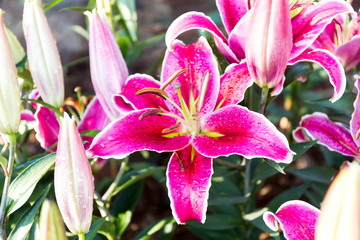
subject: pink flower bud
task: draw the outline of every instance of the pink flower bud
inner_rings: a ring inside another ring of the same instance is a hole
[[[75,120],[71,118],[65,113],[64,117],[60,119],[60,131],[56,157],[54,179],[54,183],[56,199],[62,216],[66,225],[71,232],[75,234],[85,233],[88,232],[91,224],[93,206],[94,186],[92,173],[90,165],[86,156],[85,150],[75,124]]]
[[[49,27],[42,5],[41,0],[25,0],[23,18],[23,27],[27,48],[28,60],[31,74],[34,81],[44,102],[45,102],[56,107],[62,107],[64,100],[64,86],[63,71],[58,50],[56,46],[56,42]]]
[[[119,47],[108,23],[104,10],[98,10],[100,11],[93,10],[93,12],[85,12],[89,20],[89,52],[91,73],[91,77],[94,89],[101,105],[109,118],[114,119],[120,117],[121,113],[114,103],[113,100],[113,96],[121,92],[128,76],[128,70],[126,64]]]
[[[250,74],[254,81],[262,88],[274,88],[280,81],[283,76],[289,59],[292,46],[292,30],[288,0],[256,0],[253,9],[252,15],[247,30],[246,42],[245,49],[246,59]]]
[[[46,199],[42,205],[40,217],[40,239],[43,240],[53,239],[60,240],[66,240],[66,234],[64,225],[63,220],[61,216],[57,206],[55,202]]]
[[[0,8],[0,75],[0,132],[4,134],[8,134],[17,132],[19,127],[20,119],[20,90],[18,82],[17,72],[12,52],[11,52],[6,34],[2,16],[4,12]]]

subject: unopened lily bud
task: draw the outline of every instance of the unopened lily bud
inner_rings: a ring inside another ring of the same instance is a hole
[[[13,54],[14,60],[16,64],[20,62],[25,56],[25,52],[21,44],[17,38],[9,29],[5,27],[5,32],[7,36],[9,43],[10,48]]]
[[[75,119],[70,117],[65,113],[63,118],[60,118],[60,130],[55,165],[54,184],[56,200],[65,223],[69,230],[74,234],[88,233],[91,223],[93,208],[94,185],[93,181],[93,177],[90,165],[86,156],[85,150],[81,139],[75,124]]]
[[[40,216],[40,239],[43,240],[55,239],[58,240],[66,240],[66,234],[65,229],[61,215],[55,202],[46,199],[42,205]]]
[[[6,134],[17,133],[20,122],[20,107],[21,103],[20,98],[20,89],[18,81],[17,71],[13,57],[5,31],[5,28],[2,16],[4,12],[0,8],[0,133]]]
[[[274,88],[281,80],[284,74],[289,59],[292,46],[292,30],[288,0],[256,0],[253,9],[252,15],[247,30],[245,50],[246,60],[250,74],[254,81],[262,88]]]
[[[42,6],[41,0],[25,0],[23,18],[23,27],[27,48],[28,60],[31,74],[34,81],[44,102],[45,102],[55,107],[62,107],[64,100],[64,85],[63,72],[59,54],[56,44],[56,42],[52,34],[46,18],[44,10]]]
[[[93,86],[101,105],[109,118],[114,119],[120,117],[121,113],[114,103],[113,100],[114,95],[121,92],[128,76],[128,70],[126,64],[119,47],[108,23],[104,10],[95,11],[95,9],[91,12],[87,12],[85,13],[89,20],[89,51],[91,75]]]
[[[321,213],[316,224],[315,239],[320,240],[324,239],[331,240],[339,239],[354,240],[360,239],[360,166],[358,162],[354,161],[354,162],[345,164],[332,182],[326,194],[321,206]]]

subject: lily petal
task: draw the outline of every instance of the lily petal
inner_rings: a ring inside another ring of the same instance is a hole
[[[124,117],[114,121],[111,123],[95,137],[88,151],[88,155],[95,157],[122,159],[131,153],[141,150],[150,150],[159,152],[170,151],[177,151],[189,145],[193,137],[191,134],[181,135],[175,136],[171,138],[167,137],[163,137],[163,130],[175,125],[177,121],[175,118],[167,116],[148,116],[141,120],[139,120],[140,116],[151,109],[143,109],[145,110],[134,111],[129,113]],[[181,132],[183,126],[179,125],[178,131]]]
[[[298,142],[306,142],[311,140],[304,134],[303,129],[302,127],[299,127],[295,129],[292,133],[294,140]]]
[[[336,46],[334,42],[334,37],[336,33],[336,24],[333,20],[330,24],[328,24],[324,30],[318,37],[314,42],[312,45],[314,48],[318,48],[325,49],[329,50],[330,52],[334,52],[336,48]]]
[[[182,224],[188,221],[193,220],[199,221],[203,223],[205,222],[207,206],[207,202],[209,194],[209,189],[211,185],[211,175],[213,174],[212,159],[204,156],[195,151],[192,160],[192,147],[191,145],[173,154],[169,162],[167,170],[167,186],[173,215],[178,224]]]
[[[25,110],[21,110],[20,115],[20,120],[24,120],[29,122],[36,121],[35,117],[34,119],[34,114],[29,110],[27,109],[23,109]]]
[[[293,47],[291,53],[290,60],[296,57],[299,55],[312,44],[321,33],[328,24],[338,15],[342,13],[350,12],[354,11],[350,4],[345,1],[331,0],[324,0],[304,8],[301,12],[292,19],[293,41]]]
[[[339,123],[335,123],[330,120],[327,115],[322,113],[316,112],[315,113],[308,115],[303,116],[300,122],[300,127],[306,130],[307,134],[312,140],[319,139],[318,143],[323,145],[330,149],[330,150],[339,152],[342,154],[356,157],[358,154],[358,146],[354,141],[349,130],[347,129]]]
[[[216,111],[209,115],[205,116],[202,120],[202,134],[194,137],[193,145],[198,152],[203,155],[209,157],[215,157],[234,154],[240,154],[247,158],[265,157],[281,163],[291,163],[294,153],[290,150],[288,142],[285,136],[277,130],[275,126],[265,117],[259,113],[253,112],[244,107],[238,106],[227,106]],[[215,137],[211,137],[211,133],[220,136]]]
[[[317,63],[325,69],[329,76],[329,80],[331,84],[334,88],[334,93],[330,101],[333,102],[337,101],[343,94],[345,90],[346,84],[346,77],[344,69],[342,65],[335,55],[328,51],[323,49],[318,49],[314,50],[310,50],[306,51],[297,57],[289,61],[289,65],[293,65],[299,62],[310,62]]]
[[[202,115],[212,112],[215,107],[216,102],[219,92],[220,80],[220,76],[216,59],[214,58],[212,50],[205,38],[201,37],[196,43],[187,46],[177,40],[173,42],[173,50],[167,50],[164,58],[161,79],[161,83],[163,83],[173,75],[178,70],[187,68],[187,71],[177,77],[174,81],[181,84],[180,89],[186,104],[189,106],[190,100],[190,96],[193,95],[194,101],[199,96],[204,76],[207,71],[209,72],[209,78],[204,99],[204,103],[199,114]],[[163,90],[168,94],[169,98],[180,106],[180,102],[174,84],[170,84]],[[167,104],[171,112],[180,114],[178,110],[173,105],[167,101]]]
[[[243,100],[246,89],[252,86],[253,82],[249,73],[246,62],[239,64],[232,64],[227,67],[224,74],[220,77],[220,90],[216,105],[218,108],[220,103],[222,103],[219,107],[224,107],[230,105],[235,105]]]
[[[285,203],[281,205],[275,214],[268,211],[263,214],[263,219],[266,224],[271,230],[276,231],[278,230],[278,224],[279,222],[282,230],[283,230],[284,236],[287,240],[314,240],[316,222],[320,214],[320,210],[309,204],[303,201],[297,200],[293,200]]]
[[[350,130],[353,138],[358,146],[360,146],[360,140],[357,136],[359,135],[360,125],[360,91],[359,86],[360,88],[359,81],[360,83],[360,78],[356,80],[355,85],[358,91],[358,93],[353,105],[354,107],[354,111],[352,114],[352,116],[350,122]]]
[[[165,40],[167,48],[172,48],[173,41],[181,34],[187,31],[197,29],[205,30],[209,32],[213,36],[217,46],[219,50],[225,57],[229,62],[240,62],[229,47],[227,40],[215,24],[209,17],[202,13],[198,12],[189,12],[180,16],[175,20],[172,23],[169,27],[166,34]]]
[[[349,70],[355,67],[360,61],[360,36],[355,36],[349,41],[338,47],[335,51],[335,55],[339,58],[345,69]]]
[[[54,112],[51,110],[39,104],[38,103],[37,108],[37,109],[34,115],[35,120],[36,118],[36,123],[34,127],[34,129],[36,133],[35,137],[39,142],[42,148],[46,149],[50,151],[55,152],[57,148],[55,147],[54,147],[50,149],[49,148],[58,141],[58,138],[60,127],[59,123]]]
[[[248,11],[247,6],[247,0],[239,0],[235,1],[223,0],[216,0],[216,4],[218,9],[219,10],[222,21],[228,34],[233,30],[235,26],[238,22],[247,12]]]
[[[251,20],[251,16],[253,11],[252,9],[245,14],[235,26],[231,33],[230,34],[228,39],[230,48],[234,53],[237,57],[239,59],[244,59],[245,57],[245,45],[248,27],[249,24]]]
[[[158,108],[167,109],[166,102],[160,97],[152,94],[138,95],[135,93],[144,88],[160,88],[160,83],[150,76],[145,74],[134,74],[129,77],[125,86],[122,92],[115,97],[115,103],[119,104],[117,99],[120,97],[130,103],[134,109],[138,109],[138,110],[146,108]]]

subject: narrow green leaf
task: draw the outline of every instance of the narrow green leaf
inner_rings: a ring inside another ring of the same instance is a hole
[[[97,130],[86,130],[88,131],[84,131],[80,133],[80,136],[87,136],[94,137],[101,131]]]
[[[71,25],[71,30],[72,30],[87,40],[89,40],[89,32],[81,26],[79,25],[73,25],[72,27]]]
[[[175,222],[174,218],[170,217],[168,218],[167,218],[160,220],[149,226],[139,233],[134,239],[135,240],[146,240],[151,238],[151,236],[160,230],[164,227],[169,224],[173,224]]]
[[[27,238],[28,232],[29,232],[31,228],[38,211],[46,197],[50,189],[51,185],[49,184],[48,186],[40,197],[36,202],[25,214],[20,221],[16,224],[14,229],[11,232],[8,238],[8,240],[22,240]]]
[[[74,11],[79,12],[92,11],[92,8],[84,7],[65,7],[67,8],[63,8],[59,10],[59,12],[64,11]]]
[[[2,167],[5,173],[6,171],[7,173],[7,165],[8,161],[7,160],[4,156],[0,155],[0,164]]]
[[[338,101],[334,102],[335,103],[330,102],[328,98],[324,99],[312,100],[307,100],[306,102],[313,104],[319,105],[331,109],[337,110],[337,111],[345,113],[345,114],[353,112],[353,102],[355,101],[356,95],[353,93],[345,93]]]
[[[85,238],[85,240],[90,240],[94,239],[94,238],[96,235],[98,231],[101,227],[105,220],[105,218],[100,218],[100,219],[96,221],[96,222],[92,224],[88,233],[86,233]]]
[[[187,225],[194,228],[212,230],[210,231],[217,230],[228,230],[230,229],[237,228],[239,223],[240,223],[239,220],[230,215],[220,214],[211,214],[213,215],[208,215],[204,224],[201,223],[196,221],[191,221],[187,223]]]
[[[286,174],[283,169],[284,167],[283,168],[280,164],[273,161],[272,160],[264,159],[267,164],[268,164],[279,172],[285,175],[286,175]]]
[[[138,40],[138,36],[137,17],[135,1],[133,0],[117,0],[117,7],[121,17],[121,22],[126,31],[133,42],[137,42]]]
[[[121,185],[115,188],[111,196],[113,196],[120,192],[122,190],[139,181],[145,178],[155,174],[159,172],[165,171],[166,168],[164,167],[150,167],[146,169],[136,170],[134,170],[128,173],[124,176],[124,178],[125,180],[127,176],[128,178],[128,180]]]
[[[53,1],[48,3],[44,5],[44,9],[46,12],[57,5],[63,1],[64,0],[55,0]]]
[[[55,161],[56,153],[51,153],[41,158],[26,168],[14,179],[9,187],[8,197],[6,202],[7,214],[8,216],[22,206],[28,199],[32,193],[36,185],[39,181],[49,170],[53,165]]]
[[[296,153],[297,154],[293,157],[293,161],[294,161],[303,155],[305,152],[316,144],[318,140],[314,140],[312,141],[305,142],[299,143],[295,143],[290,145],[290,149]]]
[[[337,170],[327,167],[307,167],[309,168],[299,169],[292,169],[288,171],[288,172],[293,174],[299,177],[305,181],[317,182],[318,183],[330,184],[332,178],[335,174]]]
[[[305,192],[308,189],[309,185],[310,184],[305,184],[300,186],[291,188],[291,189],[285,191],[275,197],[267,206],[271,211],[275,211],[279,208],[281,204],[285,203],[286,201],[293,200],[298,200]]]
[[[268,208],[261,208],[263,209],[258,209],[250,213],[244,215],[243,218],[243,219],[248,221],[252,223],[253,225],[262,230],[267,232],[271,231],[266,225],[264,222],[262,217],[265,212],[269,210]]]

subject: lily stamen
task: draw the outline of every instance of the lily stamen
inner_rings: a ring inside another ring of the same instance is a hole
[[[158,96],[164,99],[165,100],[169,99],[168,94],[167,96],[166,92],[161,89],[155,88],[144,88],[136,92],[136,95],[149,94],[153,94]]]
[[[148,111],[147,111],[142,114],[139,118],[139,120],[143,120],[145,118],[149,116],[161,116],[165,111],[161,109],[153,109]]]
[[[180,75],[187,71],[189,69],[187,68],[183,68],[185,69],[181,69],[177,71],[166,81],[165,82],[160,88],[162,90],[163,90],[172,82]]]

